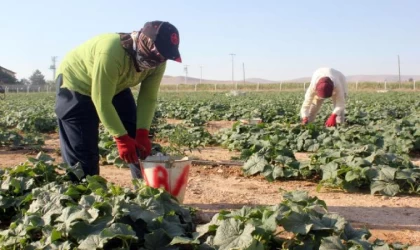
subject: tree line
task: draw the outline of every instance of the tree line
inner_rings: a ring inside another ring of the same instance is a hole
[[[33,85],[47,85],[47,80],[46,82],[45,77],[41,72],[41,71],[37,69],[33,73],[29,78],[30,79],[23,78],[19,80],[14,76],[0,70],[0,84],[21,84],[28,85],[32,84]]]

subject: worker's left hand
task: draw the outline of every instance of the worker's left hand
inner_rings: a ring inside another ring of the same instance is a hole
[[[151,142],[149,138],[149,131],[146,129],[137,129],[136,134],[136,141],[139,146],[140,152],[140,158],[143,160],[148,156],[151,154],[151,150],[152,146]]]
[[[327,120],[325,124],[326,127],[329,127],[336,126],[336,119],[337,115],[335,114],[331,114],[329,118]]]

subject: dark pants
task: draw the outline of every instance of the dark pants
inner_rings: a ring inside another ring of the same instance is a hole
[[[56,79],[57,91],[55,111],[58,119],[59,132],[61,152],[64,162],[71,166],[80,163],[85,175],[99,175],[99,151],[98,147],[99,137],[99,119],[94,105],[90,97],[70,90],[65,88],[60,88],[63,82],[61,74]],[[128,88],[115,95],[112,102],[122,122],[130,137],[135,138],[136,132],[136,105],[131,90]],[[133,177],[139,177],[135,167],[139,171],[138,166],[130,166]]]

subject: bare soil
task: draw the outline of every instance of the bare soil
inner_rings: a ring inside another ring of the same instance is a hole
[[[269,182],[259,176],[251,177],[244,176],[240,166],[199,166],[191,167],[184,203],[185,205],[198,208],[200,217],[203,222],[208,221],[219,209],[238,209],[245,205],[253,206],[262,205],[273,205],[281,202],[282,198],[280,190],[290,191],[295,190],[307,190],[312,196],[317,196],[327,203],[329,211],[341,214],[356,227],[367,227],[372,234],[371,240],[378,238],[391,242],[398,242],[420,246],[420,196],[402,196],[392,197],[374,196],[367,193],[347,193],[340,191],[328,190],[316,191],[316,183],[309,181],[281,181]],[[26,161],[27,157],[33,157],[38,153],[31,150],[25,150],[10,151],[4,148],[0,148],[0,167],[10,167]],[[238,156],[238,152],[233,152],[217,147],[210,147],[198,152],[194,151],[190,156],[201,160],[226,161]],[[109,181],[127,187],[131,186],[131,175],[129,169],[120,169],[114,166],[102,166],[100,174]],[[59,143],[57,134],[46,135],[46,144],[43,149],[55,158],[57,162],[62,162],[58,154]],[[228,122],[224,124],[215,122],[213,133],[221,128],[228,127],[233,123]],[[300,160],[309,159],[307,154],[297,153],[296,157]],[[416,158],[412,161],[420,166],[420,159]]]

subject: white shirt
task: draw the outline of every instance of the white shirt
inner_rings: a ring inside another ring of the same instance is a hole
[[[345,111],[346,100],[348,95],[348,91],[346,79],[344,75],[339,71],[332,68],[319,68],[313,73],[310,85],[307,90],[305,95],[305,99],[302,105],[301,110],[301,117],[303,118],[309,116],[309,110],[313,102],[313,100],[316,96],[316,86],[320,78],[324,77],[328,77],[332,80],[334,84],[334,88],[332,96],[334,107],[333,113],[338,115]]]

